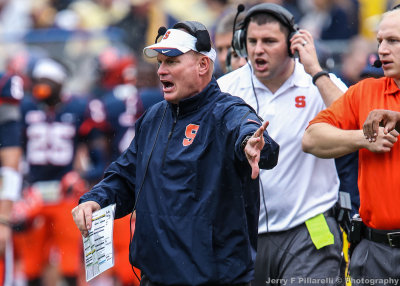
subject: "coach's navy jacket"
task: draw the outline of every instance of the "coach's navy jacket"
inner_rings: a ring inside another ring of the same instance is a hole
[[[259,207],[259,181],[251,179],[251,169],[240,145],[246,136],[256,131],[260,127],[259,119],[251,108],[242,99],[221,92],[214,78],[207,87],[196,96],[183,100],[177,105],[163,101],[150,108],[136,123],[136,135],[130,146],[108,169],[103,180],[81,198],[80,202],[92,200],[98,202],[102,208],[116,202],[116,218],[130,214],[136,201],[136,227],[134,237],[130,247],[130,261],[137,267],[154,283],[181,285],[219,284],[248,282],[252,280],[256,245]],[[279,146],[264,132],[265,144],[259,166],[265,169],[273,168],[277,163]]]

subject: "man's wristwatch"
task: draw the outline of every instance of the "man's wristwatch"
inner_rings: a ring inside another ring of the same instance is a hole
[[[248,140],[253,136],[249,135],[245,137],[241,144],[241,149],[244,150],[244,148],[245,148],[248,141]]]

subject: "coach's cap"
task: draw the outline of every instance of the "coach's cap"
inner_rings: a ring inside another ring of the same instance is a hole
[[[42,78],[46,78],[58,83],[61,84],[64,82],[67,77],[67,73],[65,68],[59,63],[49,58],[39,59],[38,61],[35,65],[33,69],[32,76],[37,79]]]
[[[216,52],[212,47],[209,52],[203,51],[199,52],[196,48],[196,43],[197,39],[193,36],[186,32],[178,29],[168,29],[164,35],[161,41],[157,43],[144,48],[143,52],[147,57],[151,58],[155,57],[160,53],[167,56],[171,57],[175,57],[183,54],[191,50],[198,52],[210,58],[214,63],[216,58]]]

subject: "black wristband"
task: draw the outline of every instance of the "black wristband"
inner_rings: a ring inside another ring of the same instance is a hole
[[[246,146],[248,141],[252,136],[248,135],[248,137],[247,135],[243,141],[242,141],[241,145],[241,149],[244,150]]]
[[[316,73],[312,78],[312,82],[315,86],[315,84],[318,78],[320,78],[322,76],[328,76],[329,78],[329,72],[323,70],[321,71]]]

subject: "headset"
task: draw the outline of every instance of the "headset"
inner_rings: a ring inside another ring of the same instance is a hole
[[[294,16],[286,9],[276,4],[270,3],[263,3],[255,6],[248,10],[247,14],[241,23],[239,23],[239,29],[233,32],[232,46],[238,55],[241,57],[247,58],[246,38],[248,25],[252,16],[256,14],[262,13],[269,14],[276,18],[279,22],[289,29],[289,35],[287,41],[288,52],[291,57],[294,57],[290,49],[290,40],[292,37],[299,29],[297,24],[295,24]],[[240,3],[238,6],[238,11],[235,18],[235,22],[238,15],[244,10],[244,6]],[[234,24],[234,30],[235,28],[235,23]]]
[[[194,21],[183,21],[176,23],[173,27],[173,29],[177,29],[182,28],[186,30],[193,36],[197,39],[196,44],[195,46],[198,52],[209,52],[211,49],[211,39],[206,27],[202,24],[200,22]]]
[[[200,22],[194,21],[182,21],[177,23],[171,28],[176,29],[177,29],[181,28],[187,31],[190,35],[194,36],[197,40],[195,46],[198,52],[208,52],[210,51],[212,46],[211,43],[211,39],[206,27],[202,24]],[[158,34],[155,41],[157,43],[158,38],[166,33],[167,29],[164,27],[160,27],[158,31]]]
[[[158,30],[158,34],[155,40],[155,44],[157,43],[159,38],[163,36],[167,31],[167,28],[165,26],[161,26]]]

